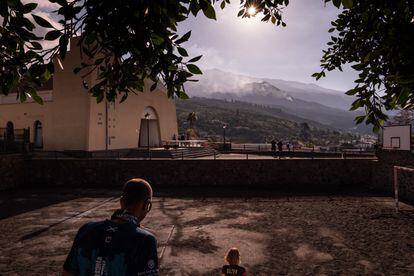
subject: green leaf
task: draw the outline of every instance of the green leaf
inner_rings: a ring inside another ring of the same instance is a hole
[[[363,122],[365,118],[365,116],[357,116],[355,119],[356,124],[359,124]]]
[[[343,6],[347,9],[351,9],[353,6],[353,0],[342,0],[342,2]]]
[[[220,5],[221,9],[224,9],[226,5],[226,3],[224,0]]]
[[[35,9],[38,5],[37,3],[27,3],[29,4],[25,4],[22,9],[22,12],[25,14],[30,12]]]
[[[19,93],[20,102],[25,102],[27,100],[27,96],[26,92],[22,91]]]
[[[128,93],[124,93],[124,94],[121,99],[119,103],[123,103],[127,98],[128,97]]]
[[[216,15],[214,7],[210,4],[212,3],[208,3],[207,8],[208,9],[203,9],[203,12],[206,17],[211,19],[216,20]]]
[[[41,44],[37,42],[33,41],[31,42],[30,42],[34,50],[41,50],[42,48]]]
[[[177,47],[177,49],[180,55],[184,57],[187,57],[188,55],[187,51],[183,48],[181,47]]]
[[[32,16],[36,23],[42,27],[47,28],[54,28],[48,21],[39,16],[32,14]]]
[[[56,30],[51,30],[53,31],[49,31],[45,36],[45,39],[50,41],[55,40],[61,36],[63,34],[60,31]]]
[[[104,58],[99,58],[95,60],[94,64],[97,65],[98,65],[103,62]]]
[[[176,71],[177,70],[177,66],[173,64],[170,64],[167,69],[169,71]]]
[[[68,42],[69,42],[67,33],[61,36],[59,40],[59,53],[62,60],[64,60],[64,59],[66,55]]]
[[[260,20],[263,22],[267,22],[270,18],[271,14],[270,13],[266,15]]]
[[[245,12],[245,9],[241,9],[238,13],[237,15],[238,17],[242,16]]]
[[[45,104],[44,103],[42,98],[36,93],[30,93],[31,96],[35,102],[41,105]]]
[[[191,0],[189,7],[189,9],[194,16],[197,16],[198,12],[199,12],[200,8],[198,0]]]
[[[355,89],[351,89],[349,90],[344,94],[351,96],[356,94],[357,92],[357,90]]]
[[[154,33],[152,35],[151,33],[151,38],[154,44],[158,46],[162,44],[164,42],[164,38]]]
[[[46,68],[43,74],[43,77],[46,81],[50,79],[51,78],[51,74],[49,70]]]
[[[357,99],[357,100],[353,102],[351,107],[350,110],[351,111],[353,111],[357,109],[362,106],[362,103],[360,99]]]
[[[365,67],[365,65],[361,63],[353,65],[351,67],[356,70],[359,71],[363,70]]]
[[[188,39],[189,39],[191,35],[191,31],[190,31],[185,34],[179,39],[175,41],[176,44],[180,44],[184,42],[188,41]]]
[[[191,63],[199,61],[202,57],[202,55],[195,57],[189,60],[188,62]]]
[[[185,100],[189,99],[189,97],[184,91],[180,91],[178,95],[179,98]]]
[[[151,85],[150,90],[151,92],[155,90],[157,87],[157,82],[155,82]]]
[[[202,74],[202,71],[194,64],[187,64],[186,66],[191,73],[196,74]]]
[[[374,133],[378,133],[380,129],[380,126],[378,125],[374,125],[373,130]]]
[[[341,2],[341,0],[333,0],[333,3],[335,7],[340,8]]]

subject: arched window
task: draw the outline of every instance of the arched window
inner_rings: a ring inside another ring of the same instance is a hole
[[[15,139],[14,130],[14,126],[13,122],[9,121],[8,123],[7,121],[6,128],[6,141],[11,142],[13,142]]]
[[[34,147],[37,148],[43,148],[43,132],[42,123],[38,120],[36,120],[34,124]]]

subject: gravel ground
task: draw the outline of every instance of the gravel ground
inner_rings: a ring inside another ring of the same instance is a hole
[[[212,198],[166,196],[155,197],[153,209],[142,224],[158,237],[161,266],[161,275],[218,275],[226,249],[235,246],[241,250],[243,264],[251,275],[414,275],[414,207],[402,204],[400,214],[395,212],[392,198],[349,195],[343,196],[285,196],[249,197],[245,196]],[[103,190],[79,190],[73,191],[50,190],[3,193],[0,198],[0,275],[57,275],[79,227],[85,222],[107,218],[118,205],[117,191]]]

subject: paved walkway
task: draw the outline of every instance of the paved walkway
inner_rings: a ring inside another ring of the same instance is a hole
[[[235,246],[241,250],[243,264],[252,275],[414,275],[414,207],[403,204],[401,213],[395,214],[392,198],[348,196],[305,196],[301,197],[279,196],[254,198],[248,197],[195,198],[166,196],[155,198],[153,209],[143,225],[158,236],[162,275],[218,275],[219,269],[223,264],[223,256],[228,248]],[[90,190],[65,191],[57,190],[4,194],[0,196],[0,275],[56,275],[59,271],[79,226],[88,221],[106,218],[119,205],[116,191]]]

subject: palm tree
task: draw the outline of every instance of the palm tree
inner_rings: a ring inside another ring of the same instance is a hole
[[[194,112],[190,112],[187,117],[187,120],[189,124],[189,129],[193,129],[195,123],[198,119],[197,114]]]
[[[187,139],[191,139],[196,136],[194,129],[194,125],[198,118],[196,113],[194,112],[190,112],[187,117],[187,122],[189,123],[189,127],[186,132],[187,132]]]

